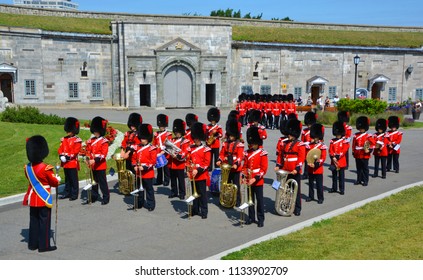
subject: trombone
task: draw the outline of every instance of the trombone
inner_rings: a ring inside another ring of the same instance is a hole
[[[89,163],[89,157],[87,156],[85,156],[86,169],[85,174],[86,172],[86,179],[87,185],[82,189],[85,190],[87,193],[87,204],[91,204],[92,202],[92,195],[91,191],[94,184],[95,185],[98,183],[94,180],[93,169]],[[89,175],[88,174],[89,171]],[[87,177],[89,176],[89,178]]]
[[[188,218],[191,219],[192,215],[192,211],[193,201],[200,196],[197,191],[195,181],[195,179],[192,173],[193,171],[193,164],[191,160],[190,159],[190,163],[187,167],[187,170],[186,170],[190,183],[192,183],[192,187],[193,191],[191,191],[191,186],[190,188],[186,188],[187,195],[188,197],[185,201],[188,205]]]
[[[133,210],[136,211],[137,211],[138,205],[138,200],[139,192],[145,191],[142,185],[142,175],[141,170],[136,170],[135,178],[134,183],[134,192],[133,190],[130,194],[134,197],[133,208],[134,206]],[[140,186],[138,189],[137,187],[139,181],[140,182]],[[137,166],[141,166],[139,162],[138,161]],[[137,175],[138,174],[139,171],[139,180]]]
[[[254,205],[252,198],[252,186],[248,183],[252,176],[252,174],[251,170],[248,170],[248,175],[246,176],[243,172],[242,184],[241,205],[237,208],[240,212],[240,227],[242,228],[244,224],[245,220],[245,210],[249,207]],[[245,195],[247,195],[246,199]]]

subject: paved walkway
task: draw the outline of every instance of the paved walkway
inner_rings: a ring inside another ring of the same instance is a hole
[[[269,186],[275,177],[273,170],[275,159],[275,144],[280,135],[279,130],[268,131],[268,138],[264,145],[269,154],[270,163],[265,182],[265,227],[259,228],[254,224],[239,228],[239,212],[219,207],[218,197],[209,196],[209,212],[208,219],[204,220],[196,216],[189,221],[186,217],[187,205],[178,199],[168,199],[169,187],[155,186],[157,205],[155,211],[149,212],[144,209],[134,212],[127,209],[132,203],[132,198],[119,195],[117,191],[116,178],[110,178],[111,199],[110,204],[103,206],[98,203],[91,205],[81,205],[81,201],[60,200],[58,210],[57,241],[58,250],[45,254],[40,254],[27,249],[29,209],[20,205],[21,196],[0,200],[0,259],[26,259],[88,260],[117,259],[195,259],[218,258],[222,252],[228,253],[233,248],[273,237],[278,233],[286,233],[310,224],[315,219],[337,215],[359,203],[391,191],[396,191],[407,185],[422,181],[421,166],[420,144],[423,140],[422,129],[405,130],[400,160],[401,170],[399,174],[389,173],[386,180],[371,177],[369,187],[355,186],[351,183],[355,180],[355,165],[352,159],[350,168],[346,173],[347,184],[345,196],[325,192],[325,202],[321,206],[314,202],[307,203],[303,200],[303,210],[301,216],[288,218],[275,215],[274,206],[275,191]],[[74,116],[84,120],[100,115],[114,122],[126,123],[130,111],[110,109],[81,109],[63,110],[41,109],[47,113],[53,113],[63,116]],[[162,112],[167,113],[171,123],[176,117],[183,118],[187,112],[197,113],[201,121],[206,121],[207,109],[165,110],[142,109],[141,113],[145,121],[154,125],[156,115]],[[324,183],[327,191],[331,181],[327,167],[325,167]],[[307,182],[302,181],[302,189],[303,199],[308,192]],[[331,129],[327,128],[325,142],[329,143],[331,136]],[[228,110],[222,110],[221,124],[225,122]],[[55,215],[52,219],[54,229]]]

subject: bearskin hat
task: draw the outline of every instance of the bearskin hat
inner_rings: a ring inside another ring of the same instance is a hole
[[[280,128],[279,128],[282,135],[288,135],[286,128],[286,123],[287,125],[288,120],[284,119],[285,120],[281,120],[280,124]]]
[[[394,128],[398,129],[400,125],[400,120],[398,116],[390,116],[388,119],[388,127],[392,129],[392,128],[396,127]]]
[[[295,119],[291,119],[287,121],[286,127],[287,135],[291,135],[295,137],[295,138],[299,138],[301,134],[302,129],[302,125],[300,121]]]
[[[287,120],[293,119],[298,120],[298,118],[296,114],[294,113],[290,113],[289,115],[288,113]]]
[[[237,139],[241,138],[240,137],[241,124],[238,120],[232,119],[228,119],[226,123],[226,135],[229,136],[233,136]]]
[[[133,127],[138,128],[141,123],[142,125],[143,120],[141,115],[138,113],[131,113],[128,118],[128,120],[127,125],[130,130],[132,126]]]
[[[138,138],[141,139],[145,139],[149,142],[151,142],[153,138],[153,129],[151,125],[149,124],[140,124],[139,128],[138,129]]]
[[[333,124],[332,130],[332,134],[335,136],[339,135],[344,136],[345,136],[346,133],[344,125],[344,122],[340,121],[335,121]]]
[[[238,97],[238,101],[241,102],[247,99],[246,94],[247,93],[241,93]]]
[[[310,111],[306,113],[304,117],[304,124],[307,125],[312,125],[312,124],[316,123],[317,119],[317,114],[314,112]]]
[[[198,116],[192,113],[188,113],[185,118],[186,125],[189,127],[190,127],[196,122],[198,122]]]
[[[157,117],[157,126],[160,127],[168,127],[168,116],[164,114],[158,114]]]
[[[90,131],[92,133],[98,132],[101,135],[99,136],[103,136],[106,134],[106,130],[108,121],[101,117],[97,116],[98,117],[94,117],[91,122]]]
[[[252,109],[249,115],[249,122],[260,122],[262,118],[262,112],[259,110],[254,109],[253,111]]]
[[[186,125],[185,121],[184,121],[181,119],[175,119],[173,123],[173,132],[174,134],[179,133],[182,135],[185,135]]]
[[[291,94],[287,94],[287,101],[293,101],[294,99],[293,94],[289,93]]]
[[[247,143],[251,145],[252,144],[254,144],[263,145],[263,141],[261,138],[258,127],[249,127],[247,131]]]
[[[79,120],[73,117],[69,117],[65,120],[64,129],[67,132],[71,132],[76,135],[79,134],[80,129],[80,125]]]
[[[349,123],[350,117],[349,112],[345,111],[339,111],[337,115],[339,121],[344,122],[348,124]]]
[[[229,112],[227,120],[228,118],[228,120],[230,119],[234,119],[238,121],[239,119],[239,112],[235,110],[233,110]]]
[[[370,122],[370,119],[366,116],[361,116],[357,118],[356,123],[356,127],[358,130],[363,129],[366,131],[368,131]]]
[[[205,141],[206,139],[207,126],[204,124],[200,122],[196,122],[192,125],[191,129],[191,133],[192,139],[198,139],[202,141]]]
[[[388,121],[385,119],[382,118],[377,120],[375,125],[375,129],[377,132],[380,128],[384,133],[387,129],[387,127]]]
[[[209,109],[207,113],[207,117],[208,121],[212,121],[219,122],[220,120],[220,110],[218,108],[214,107],[213,107]]]
[[[323,140],[324,136],[324,131],[325,129],[323,125],[316,123],[314,123],[310,128],[310,136],[312,139],[316,138],[320,138],[318,139]]]
[[[49,153],[49,150],[48,145],[46,140],[43,136],[39,135],[36,135],[29,138],[26,143],[26,151],[29,162],[34,163],[39,163],[43,161],[43,159],[47,157]]]

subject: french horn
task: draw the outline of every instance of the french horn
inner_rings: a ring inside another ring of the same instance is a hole
[[[298,183],[295,179],[291,179],[287,180],[287,178],[290,173],[289,171],[281,170],[276,171],[277,180],[279,183],[279,187],[276,192],[275,203],[275,209],[278,214],[282,216],[291,216],[294,210],[298,189]]]

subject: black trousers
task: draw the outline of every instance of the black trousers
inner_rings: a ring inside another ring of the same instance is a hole
[[[264,214],[264,208],[263,189],[263,185],[259,186],[252,186],[251,192],[252,198],[254,205],[249,206],[248,211],[248,213],[250,221],[255,221],[255,207],[257,207],[257,219],[258,223],[263,223],[265,219]]]
[[[155,200],[153,184],[153,178],[148,178],[144,179],[143,177],[142,182],[142,184],[144,189],[145,190],[138,193],[138,207],[140,208],[145,207],[143,208],[154,210],[155,208]]]
[[[392,164],[393,164],[393,168],[395,171],[399,171],[399,154],[389,154],[387,160],[387,165],[386,169],[389,170],[393,169],[392,168]]]
[[[218,168],[217,164],[216,166],[216,161],[218,161],[219,157],[219,148],[212,148],[211,151],[211,158],[210,165],[208,169],[210,171],[214,170],[212,169],[214,168]],[[220,140],[215,140],[218,141]]]
[[[185,197],[186,193],[185,177],[184,170],[185,169],[170,169],[171,189],[171,195],[176,195],[180,197]]]
[[[385,156],[382,157],[378,156],[373,157],[375,158],[374,172],[374,176],[378,176],[379,166],[379,161],[381,164],[381,169],[382,177],[385,178],[386,176],[386,171],[387,157]]]
[[[93,185],[92,188],[92,201],[94,202],[98,200],[99,196],[98,188],[100,187],[100,189],[102,193],[102,200],[104,203],[108,203],[110,199],[110,193],[106,177],[106,170],[93,170],[93,175],[94,179],[97,184]]]
[[[293,179],[297,181],[298,185],[298,189],[296,199],[294,211],[294,213],[299,214],[301,213],[302,206],[301,203],[301,174],[299,173],[295,174],[297,175],[290,174],[287,176],[287,180],[289,179]]]
[[[79,187],[78,172],[77,168],[64,168],[65,180],[65,187],[63,195],[71,197],[73,199],[77,199],[78,197],[79,191]]]
[[[324,201],[323,190],[323,174],[310,174],[308,175],[309,179],[309,198],[314,199],[314,187],[316,187],[317,195],[318,200]]]
[[[228,181],[228,183],[232,183],[236,185],[237,187],[237,193],[236,202],[236,206],[240,206],[241,199],[240,184],[240,172],[232,172],[232,170],[229,174]]]
[[[345,193],[345,168],[339,168],[341,169],[337,170],[336,169],[332,171],[332,189],[333,191],[337,191],[338,189],[338,182],[339,184],[339,191],[343,193],[344,191]]]
[[[46,249],[50,247],[50,238],[51,216],[51,208],[45,207],[30,207],[30,214],[29,233],[29,237],[28,248],[32,250],[39,249]]]
[[[197,192],[200,196],[198,198],[194,199],[193,203],[192,214],[195,215],[207,216],[208,212],[208,207],[207,200],[208,202],[206,187],[206,180],[201,180],[199,181],[195,181],[196,188]],[[194,193],[194,191],[193,182],[191,182],[192,193]]]
[[[277,129],[279,129],[280,123],[280,116],[274,116],[274,127]]]
[[[162,184],[167,186],[169,184],[170,178],[170,170],[168,166],[169,165],[166,165],[160,168],[157,168],[157,173],[156,184]]]
[[[369,159],[357,159],[357,158],[355,159],[356,163],[357,175],[357,179],[356,181],[360,183],[360,182],[364,184],[368,184],[369,178],[369,169],[368,162],[369,164]]]

